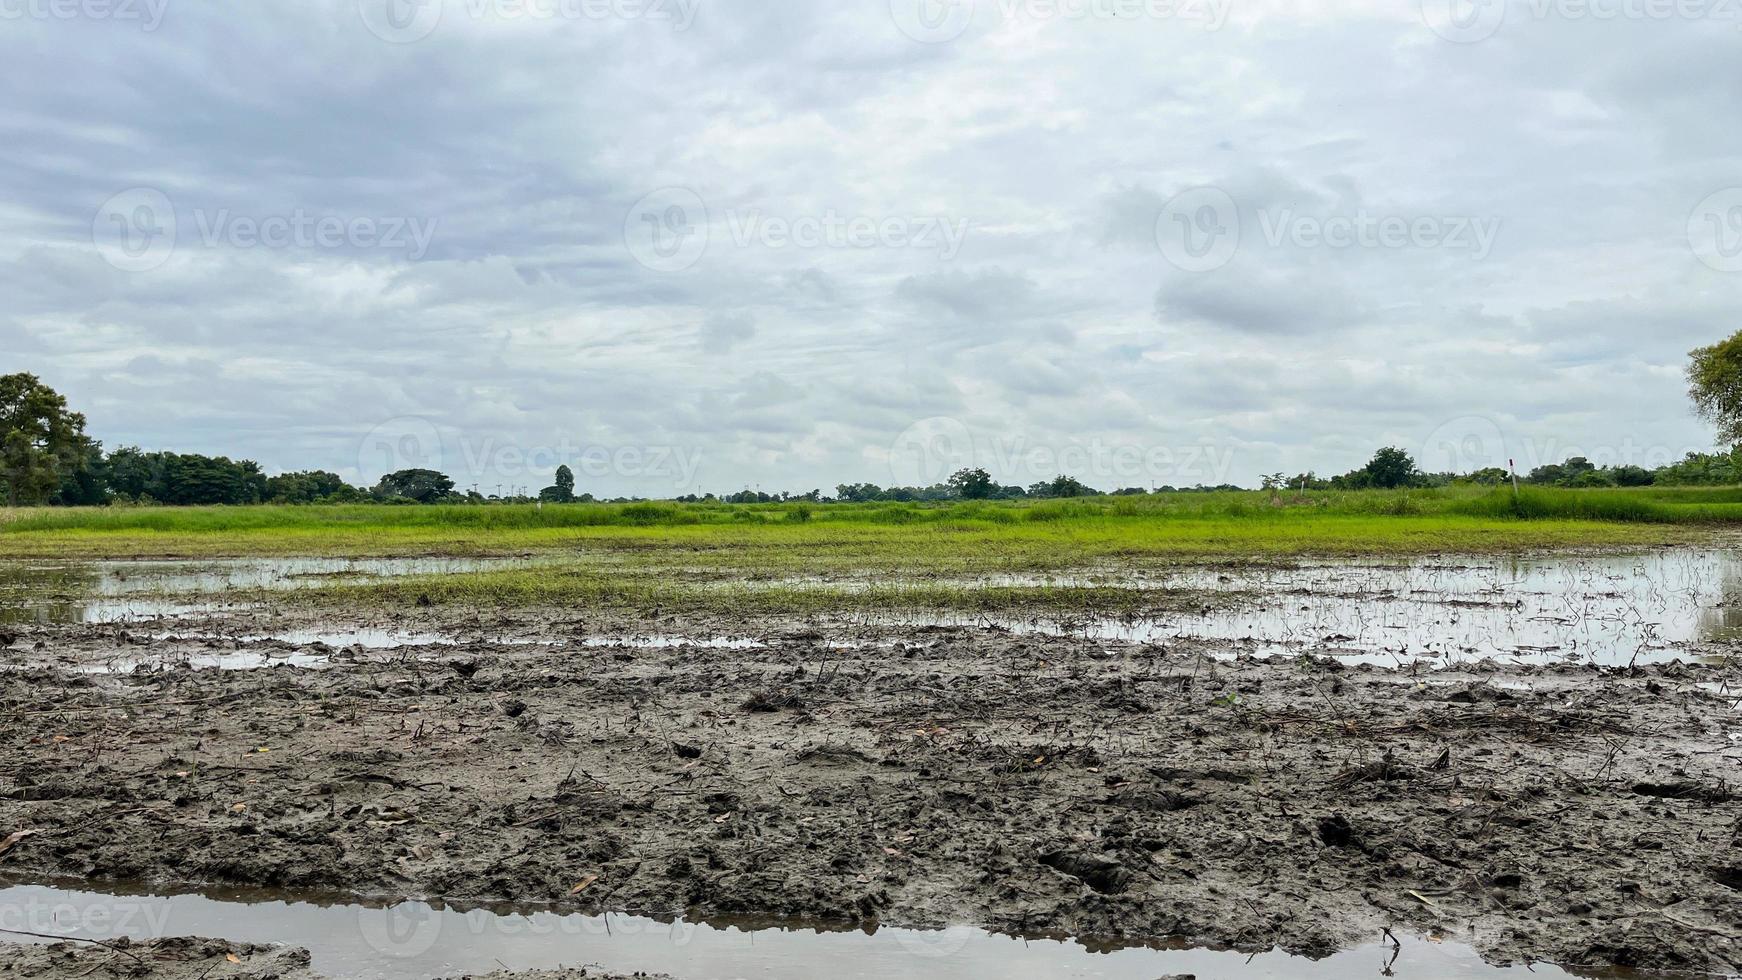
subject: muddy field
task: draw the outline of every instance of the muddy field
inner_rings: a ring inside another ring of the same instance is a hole
[[[510,901],[581,912],[794,918],[902,926],[968,924],[1117,944],[1167,938],[1247,950],[1279,948],[1316,957],[1397,932],[1469,944],[1491,961],[1727,973],[1742,967],[1741,672],[1721,664],[1386,667],[1315,658],[1222,660],[1208,643],[1146,644],[977,630],[735,624],[754,644],[549,647],[524,641],[593,635],[599,621],[527,612],[480,621],[429,610],[393,624],[434,635],[481,631],[518,640],[342,650],[276,641],[162,639],[116,623],[12,628],[0,682],[0,836],[24,831],[0,856],[0,872],[22,881],[202,882],[318,890],[373,898],[434,897],[456,905]],[[319,668],[191,669],[185,662],[239,653],[268,662],[314,657]],[[685,625],[651,620],[638,633],[666,633]]]

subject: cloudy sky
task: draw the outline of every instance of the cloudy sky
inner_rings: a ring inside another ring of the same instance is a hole
[[[1711,442],[1688,410],[1681,373],[1688,350],[1742,328],[1742,3],[1731,0],[1340,0],[260,0],[0,0],[0,371],[30,370],[66,394],[105,444],[249,456],[273,471],[322,467],[370,484],[384,469],[431,464],[480,489],[543,486],[559,461],[575,468],[580,489],[613,495],[928,482],[967,462],[1022,484],[1067,471],[1098,487],[1255,481],[1260,473],[1349,470],[1384,443],[1409,447],[1432,470],[1564,458],[1658,463]]]

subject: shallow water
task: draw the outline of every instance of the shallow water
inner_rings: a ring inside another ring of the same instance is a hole
[[[1108,574],[1035,581],[1034,586],[1098,584],[1144,589],[1191,589],[1217,594],[1205,610],[1136,619],[1086,618],[1074,621],[943,615],[919,620],[927,624],[980,623],[1024,632],[1059,633],[1142,642],[1188,639],[1225,641],[1230,653],[1278,654],[1323,653],[1382,663],[1419,659],[1458,661],[1488,656],[1536,662],[1584,660],[1611,665],[1666,659],[1688,644],[1732,644],[1742,640],[1742,553],[1726,549],[1667,549],[1647,554],[1524,558],[1431,558],[1408,561],[1311,561],[1283,566],[1196,568],[1146,573],[1123,582]]]
[[[0,623],[39,623],[128,622],[210,611],[216,604],[189,605],[164,598],[178,593],[210,595],[245,589],[285,590],[311,587],[336,581],[367,581],[411,575],[459,573],[526,563],[525,559],[423,558],[375,559],[293,558],[63,562],[0,562]]]
[[[1742,551],[1726,548],[1674,548],[1636,554],[1526,557],[1436,557],[1408,560],[1319,560],[1266,564],[1092,569],[1065,575],[1001,575],[956,581],[960,585],[1026,588],[1103,587],[1205,594],[1204,609],[1131,619],[1024,619],[966,614],[915,615],[896,611],[867,620],[876,625],[996,625],[1018,631],[1161,643],[1176,639],[1214,641],[1227,654],[1287,655],[1312,652],[1387,664],[1418,659],[1457,662],[1486,656],[1540,663],[1570,659],[1617,665],[1686,656],[1682,648],[1701,644],[1700,658],[1724,657],[1724,646],[1742,644]],[[222,618],[251,608],[222,601],[226,591],[248,588],[293,589],[336,579],[364,581],[411,574],[458,574],[532,559],[270,559],[202,561],[150,561],[73,563],[0,562],[0,622],[93,622],[146,623],[178,617]],[[382,648],[463,642],[542,642],[383,629],[317,628],[255,634],[238,627],[238,639]],[[756,640],[724,637],[605,637],[568,641],[583,646],[755,646]],[[854,587],[820,579],[739,583],[750,587],[783,586]],[[175,592],[200,593],[202,602],[175,601]]]
[[[1465,945],[1404,936],[1399,950],[1378,942],[1315,961],[1276,952],[1255,955],[1176,946],[1136,946],[1002,935],[964,927],[933,931],[736,922],[666,922],[630,915],[590,916],[550,910],[461,910],[418,902],[373,907],[279,892],[257,891],[198,894],[115,894],[32,885],[0,887],[0,929],[102,939],[189,935],[308,948],[317,973],[360,980],[407,980],[493,970],[591,966],[622,972],[667,972],[686,980],[726,977],[808,980],[820,976],[885,980],[916,978],[1096,978],[1142,980],[1179,973],[1239,980],[1372,977],[1422,978],[1567,977],[1575,975],[1550,966],[1499,968],[1485,964]]]

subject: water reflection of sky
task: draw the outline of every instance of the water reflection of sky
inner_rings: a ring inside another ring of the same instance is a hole
[[[496,970],[591,966],[624,973],[640,970],[687,978],[756,977],[771,980],[808,980],[820,976],[877,980],[975,980],[979,978],[1145,980],[1180,973],[1248,980],[1275,978],[1310,980],[1382,975],[1402,978],[1569,977],[1551,966],[1493,968],[1461,944],[1406,938],[1396,955],[1389,946],[1367,945],[1316,961],[1275,952],[1255,956],[1168,944],[1137,946],[1000,935],[963,927],[934,931],[728,923],[666,922],[635,916],[587,916],[548,911],[459,910],[413,901],[385,907],[344,904],[273,892],[226,892],[223,899],[201,895],[112,894],[26,885],[0,889],[0,928],[102,939],[164,935],[192,935],[308,948],[317,974],[361,980],[407,980]]]
[[[1092,619],[1067,622],[954,614],[920,617],[897,611],[870,619],[875,624],[934,623],[999,625],[1022,631],[1161,643],[1179,639],[1215,641],[1220,652],[1264,654],[1323,653],[1386,663],[1422,659],[1458,661],[1487,656],[1543,662],[1569,660],[1614,664],[1675,657],[1686,644],[1742,642],[1742,555],[1728,549],[1681,548],[1618,556],[1434,557],[1410,560],[1337,560],[1141,569],[1104,568],[1053,576],[999,576],[962,580],[959,584],[1041,589],[1066,586],[1208,593],[1214,599],[1204,610],[1132,619]],[[161,617],[225,612],[224,595],[242,589],[292,589],[334,580],[367,581],[401,575],[461,573],[525,559],[293,559],[77,563],[0,562],[0,623],[145,622]],[[397,630],[318,628],[238,638],[380,647],[449,642],[456,638]],[[854,584],[818,579],[740,584],[838,588]],[[197,606],[173,598],[177,593],[203,596]],[[724,642],[673,637],[668,642]],[[594,638],[593,643],[625,642],[620,638]]]

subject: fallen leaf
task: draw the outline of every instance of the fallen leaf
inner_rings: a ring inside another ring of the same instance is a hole
[[[595,874],[590,874],[581,879],[568,893],[569,897],[579,894],[597,881],[599,876]]]
[[[3,855],[25,839],[41,832],[36,830],[21,830],[13,833],[0,841],[0,855]]]

